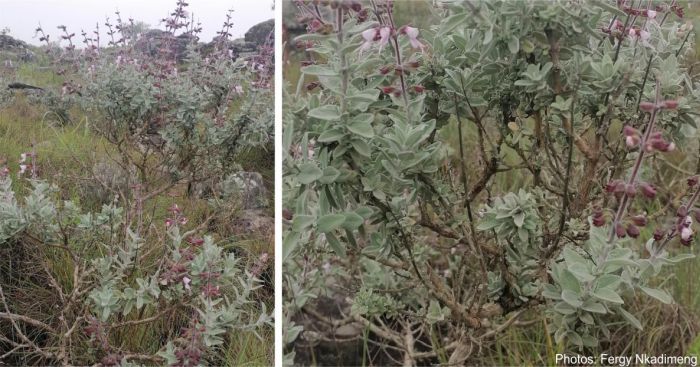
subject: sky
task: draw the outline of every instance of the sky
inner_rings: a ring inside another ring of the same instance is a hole
[[[9,28],[11,36],[31,44],[40,44],[38,37],[34,38],[35,30],[40,22],[45,32],[49,33],[51,41],[59,39],[61,31],[55,28],[59,25],[66,25],[70,33],[77,33],[73,43],[81,43],[80,29],[84,29],[89,33],[95,29],[95,23],[99,21],[103,40],[107,39],[104,25],[106,15],[115,20],[114,10],[119,10],[125,22],[130,16],[136,21],[142,21],[154,28],[164,28],[160,23],[160,19],[164,18],[175,9],[176,0],[0,0],[0,29]],[[209,42],[221,28],[227,10],[234,9],[232,34],[234,38],[242,37],[249,28],[258,23],[274,17],[273,0],[190,0],[188,10],[202,23],[203,31],[200,35],[201,41]]]

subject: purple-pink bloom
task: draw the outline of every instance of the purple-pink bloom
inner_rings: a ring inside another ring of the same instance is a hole
[[[419,41],[418,40],[419,31],[417,28],[409,26],[405,26],[401,28],[402,33],[409,37],[409,41],[412,47],[417,49],[421,49],[421,51],[424,47],[424,45]]]

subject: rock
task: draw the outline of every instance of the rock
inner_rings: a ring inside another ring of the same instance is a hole
[[[335,337],[342,339],[347,339],[351,338],[356,337],[362,334],[364,330],[364,326],[359,323],[349,323],[338,327],[335,331]]]
[[[29,47],[25,42],[16,39],[8,35],[4,34],[0,34],[0,50],[9,51],[14,51],[26,49]]]
[[[220,184],[220,190],[224,199],[233,198],[240,200],[243,209],[261,209],[269,206],[267,195],[267,191],[264,185],[263,179],[261,174],[256,172],[244,172],[235,173],[230,175]]]
[[[244,37],[245,41],[253,44],[258,47],[265,44],[269,35],[274,29],[274,19],[272,19],[259,23],[252,27],[246,32]]]
[[[274,218],[270,217],[264,210],[258,209],[248,209],[240,212],[236,219],[234,219],[232,224],[239,234],[254,235],[268,234],[274,232]]]
[[[184,60],[186,56],[188,46],[193,43],[197,43],[197,39],[195,36],[187,34],[182,34],[173,38],[172,33],[157,29],[152,29],[143,33],[136,42],[135,49],[144,54],[154,57],[158,56],[161,49],[168,42],[172,42],[171,47],[173,47],[178,63]]]

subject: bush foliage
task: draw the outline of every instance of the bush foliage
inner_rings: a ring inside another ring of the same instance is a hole
[[[287,364],[305,343],[336,338],[324,328],[355,325],[396,364],[439,363],[462,364],[478,354],[477,347],[528,316],[544,311],[554,342],[580,354],[610,344],[612,331],[622,322],[639,329],[643,326],[624,300],[639,292],[650,302],[673,303],[664,283],[666,268],[692,256],[684,247],[694,245],[698,178],[674,169],[673,160],[691,150],[697,139],[698,79],[694,64],[692,25],[683,19],[683,9],[677,2],[579,1],[439,1],[434,7],[436,23],[425,29],[395,23],[394,8],[402,5],[391,1],[332,1],[323,7],[301,0],[293,2],[308,31],[292,42],[303,55],[300,83],[286,93],[284,119],[284,200],[286,219],[284,237]],[[332,312],[322,306],[324,297],[342,301]]]

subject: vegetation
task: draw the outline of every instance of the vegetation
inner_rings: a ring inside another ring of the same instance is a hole
[[[0,364],[19,365],[266,365],[272,364],[272,263],[271,210],[273,118],[272,33],[268,33],[255,52],[242,54],[232,48],[230,12],[214,43],[204,47],[197,41],[201,26],[192,22],[185,1],[178,1],[176,8],[165,20],[158,42],[151,42],[152,30],[131,19],[106,21],[110,39],[100,39],[99,32],[76,34],[61,26],[59,43],[40,27],[36,30],[45,44],[39,48],[5,51],[8,59],[0,77],[0,236]],[[42,87],[35,90],[5,90],[12,81]]]
[[[698,182],[698,81],[693,28],[684,5],[675,1],[443,1],[432,4],[426,25],[419,29],[403,9],[408,3],[375,0],[314,2],[300,0],[290,3],[305,32],[288,43],[297,52],[284,62],[300,59],[299,82],[287,86],[284,116],[284,287],[286,364],[462,364],[554,365],[556,355],[635,354],[684,356],[697,351],[698,315],[696,246]],[[297,81],[293,70],[286,79]]]

